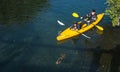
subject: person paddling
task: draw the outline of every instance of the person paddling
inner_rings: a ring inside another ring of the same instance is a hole
[[[91,12],[84,17],[83,16],[84,20],[80,23],[82,24],[86,24],[85,23],[89,25],[91,23],[97,20],[97,15],[95,10],[93,8],[92,12]]]
[[[69,28],[72,30],[79,30],[79,26],[77,22],[76,22]]]

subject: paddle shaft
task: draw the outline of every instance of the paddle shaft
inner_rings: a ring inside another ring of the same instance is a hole
[[[90,39],[92,38],[82,33],[81,35],[89,39]],[[75,31],[79,33],[81,32]]]

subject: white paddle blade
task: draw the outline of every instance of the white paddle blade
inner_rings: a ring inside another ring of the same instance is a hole
[[[65,24],[58,20],[57,21],[60,25],[65,26]]]
[[[90,39],[92,38],[84,34],[82,34],[83,36],[89,39]]]

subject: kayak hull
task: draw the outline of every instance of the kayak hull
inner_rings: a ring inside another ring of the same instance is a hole
[[[99,14],[97,16],[97,20],[89,25],[85,27],[81,28],[82,29],[75,31],[77,30],[71,30],[70,27],[69,27],[62,32],[57,36],[57,40],[59,41],[68,39],[79,35],[91,29],[97,25],[102,19],[104,15],[104,13]]]

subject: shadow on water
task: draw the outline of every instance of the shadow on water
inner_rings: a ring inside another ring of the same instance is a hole
[[[112,70],[109,72],[120,72],[120,45],[117,45],[113,51],[112,53],[113,59],[112,57],[111,68],[110,70]]]
[[[9,44],[11,43],[11,45],[9,45],[9,47],[6,45],[3,46],[3,48],[0,48],[0,55],[2,55],[5,57],[1,58],[0,59],[1,59],[0,64],[0,66],[1,70],[5,68],[9,63],[13,62],[13,60],[14,60],[23,54],[24,56],[24,54],[25,47],[28,49],[29,47],[29,49],[33,47],[36,48],[40,48],[38,47],[45,48],[52,48],[56,49],[56,48],[60,49],[58,48],[66,49],[67,51],[72,50],[77,50],[79,55],[78,55],[77,59],[74,59],[74,58],[72,55],[71,59],[76,60],[74,61],[73,61],[73,65],[71,65],[68,67],[63,66],[61,65],[57,66],[53,65],[51,66],[47,65],[47,66],[42,65],[38,65],[34,64],[36,65],[28,64],[30,65],[25,64],[24,60],[23,58],[23,62],[22,64],[20,60],[20,63],[17,63],[12,66],[16,68],[14,68],[14,71],[12,67],[10,70],[11,70],[14,72],[22,72],[20,71],[25,72],[34,72],[32,71],[37,72],[42,71],[46,72],[50,71],[59,72],[64,72],[62,71],[67,72],[69,71],[80,72],[84,71],[89,72],[107,72],[108,69],[109,71],[111,66],[111,71],[111,72],[115,72],[113,71],[120,72],[118,71],[119,65],[120,63],[118,63],[120,59],[119,58],[120,54],[119,56],[119,45],[111,50],[107,50],[101,47],[102,46],[96,47],[96,49],[91,48],[87,49],[88,48],[82,48],[76,47],[75,49],[71,47],[71,49],[69,46],[69,48],[65,46],[58,46],[49,44],[45,44],[40,42],[34,43],[35,42],[30,42],[27,44],[27,42],[22,41],[18,41],[16,42],[8,40],[9,41],[2,40],[3,43],[8,43],[6,44],[10,43]],[[38,42],[40,38],[36,38],[38,39],[33,39],[34,41],[38,40]],[[28,46],[24,46],[20,46],[20,45],[24,45],[24,44]],[[8,48],[6,49],[5,50],[4,52],[4,47],[5,48]],[[19,48],[16,49],[16,47],[17,47],[19,46]],[[7,70],[2,71],[4,72],[5,71],[7,72]],[[115,65],[115,67],[112,67],[113,66]],[[89,62],[93,61],[92,62],[92,63]],[[18,65],[19,64],[19,66],[15,66]],[[11,46],[14,45],[16,46]],[[28,57],[29,59],[29,56]],[[92,58],[94,59],[91,59]]]
[[[15,0],[1,0],[0,3],[0,24],[11,24],[16,23],[16,22],[21,24],[23,22],[27,20],[31,20],[32,15],[35,15],[37,11],[41,11],[44,7],[48,6],[48,1],[46,0],[19,0],[21,1]]]
[[[53,64],[52,66],[48,64],[49,65],[43,66],[45,65],[36,64],[38,65],[34,64],[24,64],[24,62],[22,63],[17,63],[13,65],[15,66],[13,67],[15,68],[9,69],[13,71],[11,72],[22,72],[20,71],[25,72],[37,72],[41,71],[46,72],[50,71],[57,72],[66,72],[70,71],[75,72],[84,72],[82,71],[89,72],[109,72],[107,71],[112,72],[119,72],[119,68],[120,62],[119,63],[120,57],[120,52],[119,54],[120,48],[119,50],[120,45],[117,45],[114,49],[110,50],[109,51],[101,48],[102,47],[98,47],[95,49],[91,50],[81,51],[81,49],[78,50],[78,54],[77,59],[73,59],[75,58],[74,56],[70,56],[72,60],[75,60],[72,62],[72,66],[71,64],[67,64],[70,66],[66,67],[62,65],[64,65],[64,63],[61,65],[56,66],[56,65]],[[23,52],[19,52],[19,49],[17,52],[12,55],[10,55],[8,59],[7,59],[1,63],[0,62],[0,67],[2,68],[15,58],[15,57],[20,55]],[[92,57],[94,59],[88,59]],[[91,60],[94,63],[90,63]],[[18,66],[17,64],[18,64],[20,65]],[[6,70],[5,70],[6,72],[8,71]],[[85,55],[80,55],[83,54]],[[11,69],[15,69],[13,70]],[[87,59],[89,60],[86,60]],[[109,71],[110,70],[112,71]]]
[[[100,39],[96,41],[98,42],[100,46],[103,46],[101,47],[107,50],[114,48],[116,45],[120,44],[120,35],[119,37],[120,33],[119,35],[120,31],[120,28],[118,27],[112,28],[114,27],[108,26],[106,24],[105,30],[103,34],[104,35],[101,35]]]
[[[109,50],[107,50],[103,48],[100,46],[96,47],[96,49],[92,49],[91,47],[91,49],[83,50],[85,53],[85,51],[89,52],[89,54],[92,58],[90,66],[85,66],[90,68],[87,70],[90,70],[85,72],[120,72],[120,67],[119,69],[120,63],[120,52],[119,54],[120,48],[119,50],[120,46],[120,45],[115,45],[117,46],[113,47],[113,49]],[[90,51],[92,54],[93,55],[90,55]],[[81,48],[80,50],[77,50],[81,52]],[[78,63],[79,65],[79,62]]]

